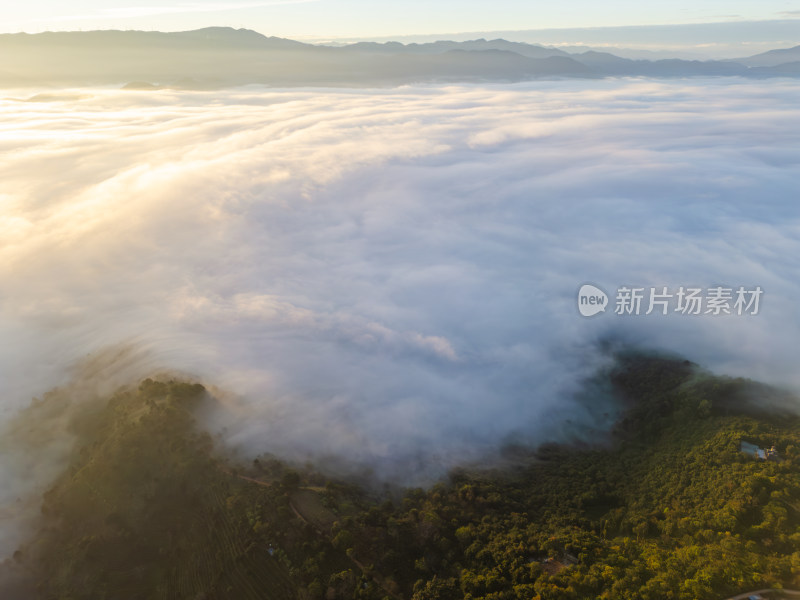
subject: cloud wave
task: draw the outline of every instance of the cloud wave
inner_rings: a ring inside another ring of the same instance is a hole
[[[64,380],[80,359],[124,342],[139,348],[133,374],[168,368],[194,374],[232,394],[225,429],[229,443],[255,453],[264,451],[347,460],[408,478],[475,457],[513,435],[533,440],[556,439],[578,425],[592,426],[601,412],[572,399],[580,378],[597,364],[596,341],[613,337],[681,353],[714,369],[798,387],[796,298],[800,297],[800,222],[796,200],[799,151],[797,81],[751,82],[733,80],[647,81],[643,80],[564,81],[482,86],[427,86],[377,90],[282,90],[251,88],[213,92],[79,90],[48,102],[0,101],[0,204],[0,336],[0,391],[7,420],[29,399]],[[604,286],[759,285],[766,291],[758,316],[617,316],[579,317],[574,294],[587,280]]]

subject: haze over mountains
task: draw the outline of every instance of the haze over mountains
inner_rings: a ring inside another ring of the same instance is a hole
[[[33,453],[16,444],[14,413],[84,368],[97,376],[74,396],[106,398],[117,385],[160,373],[185,373],[220,390],[225,410],[207,418],[206,428],[246,460],[267,453],[324,466],[330,472],[372,470],[381,478],[417,485],[465,463],[481,461],[505,445],[588,438],[609,430],[615,408],[602,393],[585,402],[577,385],[604,363],[600,341],[643,342],[730,375],[751,377],[800,390],[797,362],[800,232],[797,193],[800,82],[795,78],[758,79],[794,69],[797,48],[736,61],[634,61],[599,52],[557,50],[502,40],[318,47],[241,30],[209,29],[174,34],[114,31],[0,36],[7,86],[32,86],[3,93],[0,238],[0,397],[0,432],[0,559],[13,555],[28,515],[19,511],[26,501],[40,515],[39,501],[70,447],[73,424],[59,414]],[[575,293],[581,282],[595,282],[610,293],[626,284],[656,290],[720,286],[764,288],[759,315],[607,314],[584,320],[576,310]],[[131,93],[121,88],[166,88],[157,93]],[[226,88],[197,93],[178,87]],[[662,79],[627,77],[654,72]],[[733,76],[683,77],[696,73]]]
[[[499,38],[543,46],[555,47],[575,53],[591,50],[609,52],[625,58],[652,60],[667,58],[679,58],[691,60],[711,60],[734,59],[780,48],[789,48],[800,44],[800,29],[796,15],[786,14],[779,20],[714,22],[713,23],[608,26],[533,29],[454,31],[431,34],[402,35],[393,37],[314,39],[302,38],[309,43],[343,45],[358,42],[380,42],[425,43],[446,40],[461,42],[482,38],[494,40]]]
[[[578,48],[575,52],[500,39],[459,42],[444,41],[416,44],[362,42],[340,47],[313,45],[276,37],[267,37],[248,29],[212,28],[173,33],[134,31],[53,32],[37,34],[0,34],[0,52],[12,58],[0,72],[0,87],[104,85],[128,85],[136,89],[161,86],[185,88],[214,88],[251,84],[279,86],[351,86],[398,85],[423,82],[520,81],[542,78],[590,78],[640,76],[660,77],[735,76],[755,78],[800,76],[800,46],[772,51],[736,60],[632,60],[611,54]]]

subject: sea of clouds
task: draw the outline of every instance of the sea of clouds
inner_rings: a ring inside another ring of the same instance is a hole
[[[496,447],[510,438],[537,441],[574,436],[581,428],[604,427],[602,407],[574,399],[581,380],[605,360],[597,344],[612,339],[681,354],[713,370],[800,388],[798,353],[800,282],[800,145],[798,81],[717,79],[556,81],[500,85],[428,86],[362,90],[247,88],[215,92],[83,90],[40,96],[10,92],[0,102],[0,414],[7,423],[34,397],[68,381],[80,364],[111,354],[98,381],[109,388],[164,369],[189,374],[216,388],[228,407],[215,425],[232,445],[253,456],[261,452],[343,460],[410,483]],[[615,315],[613,308],[587,320],[577,312],[576,290],[590,281],[613,295],[619,286],[762,286],[758,315]],[[12,503],[47,480],[32,475],[41,461],[28,453],[26,461],[4,447],[0,504]]]

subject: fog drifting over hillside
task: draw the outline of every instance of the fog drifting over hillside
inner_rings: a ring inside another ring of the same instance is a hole
[[[717,371],[800,387],[797,359],[800,235],[797,202],[800,138],[797,82],[730,80],[656,81],[553,81],[510,85],[402,88],[387,90],[275,90],[256,88],[211,92],[79,90],[33,103],[7,97],[0,103],[2,136],[0,240],[0,388],[6,420],[34,397],[67,380],[76,363],[111,346],[131,345],[136,351],[118,381],[166,368],[190,373],[228,393],[232,416],[222,423],[229,443],[254,454],[265,451],[315,457],[334,456],[414,481],[414,470],[473,458],[515,434],[534,441],[558,438],[575,426],[593,423],[597,415],[571,398],[579,379],[598,364],[597,341],[611,337],[679,353]],[[579,285],[590,280],[613,293],[618,286],[762,286],[759,316],[579,316],[575,298]],[[2,502],[13,501],[22,491],[9,486],[11,465],[6,464]]]

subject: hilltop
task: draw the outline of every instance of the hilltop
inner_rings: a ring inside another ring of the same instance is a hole
[[[516,450],[512,465],[457,471],[430,489],[373,488],[327,477],[309,465],[290,465],[273,456],[262,456],[247,464],[237,464],[195,421],[215,401],[200,384],[145,380],[138,387],[120,390],[96,409],[75,418],[80,437],[69,466],[43,497],[40,528],[4,568],[27,577],[36,598],[113,599],[170,598],[219,599],[309,598],[518,599],[638,598],[716,599],[749,589],[800,585],[800,428],[793,396],[752,381],[715,376],[684,360],[631,353],[622,356],[596,379],[612,388],[624,411],[609,439],[598,445],[554,445]],[[742,442],[776,450],[775,460],[757,460],[739,449]]]

